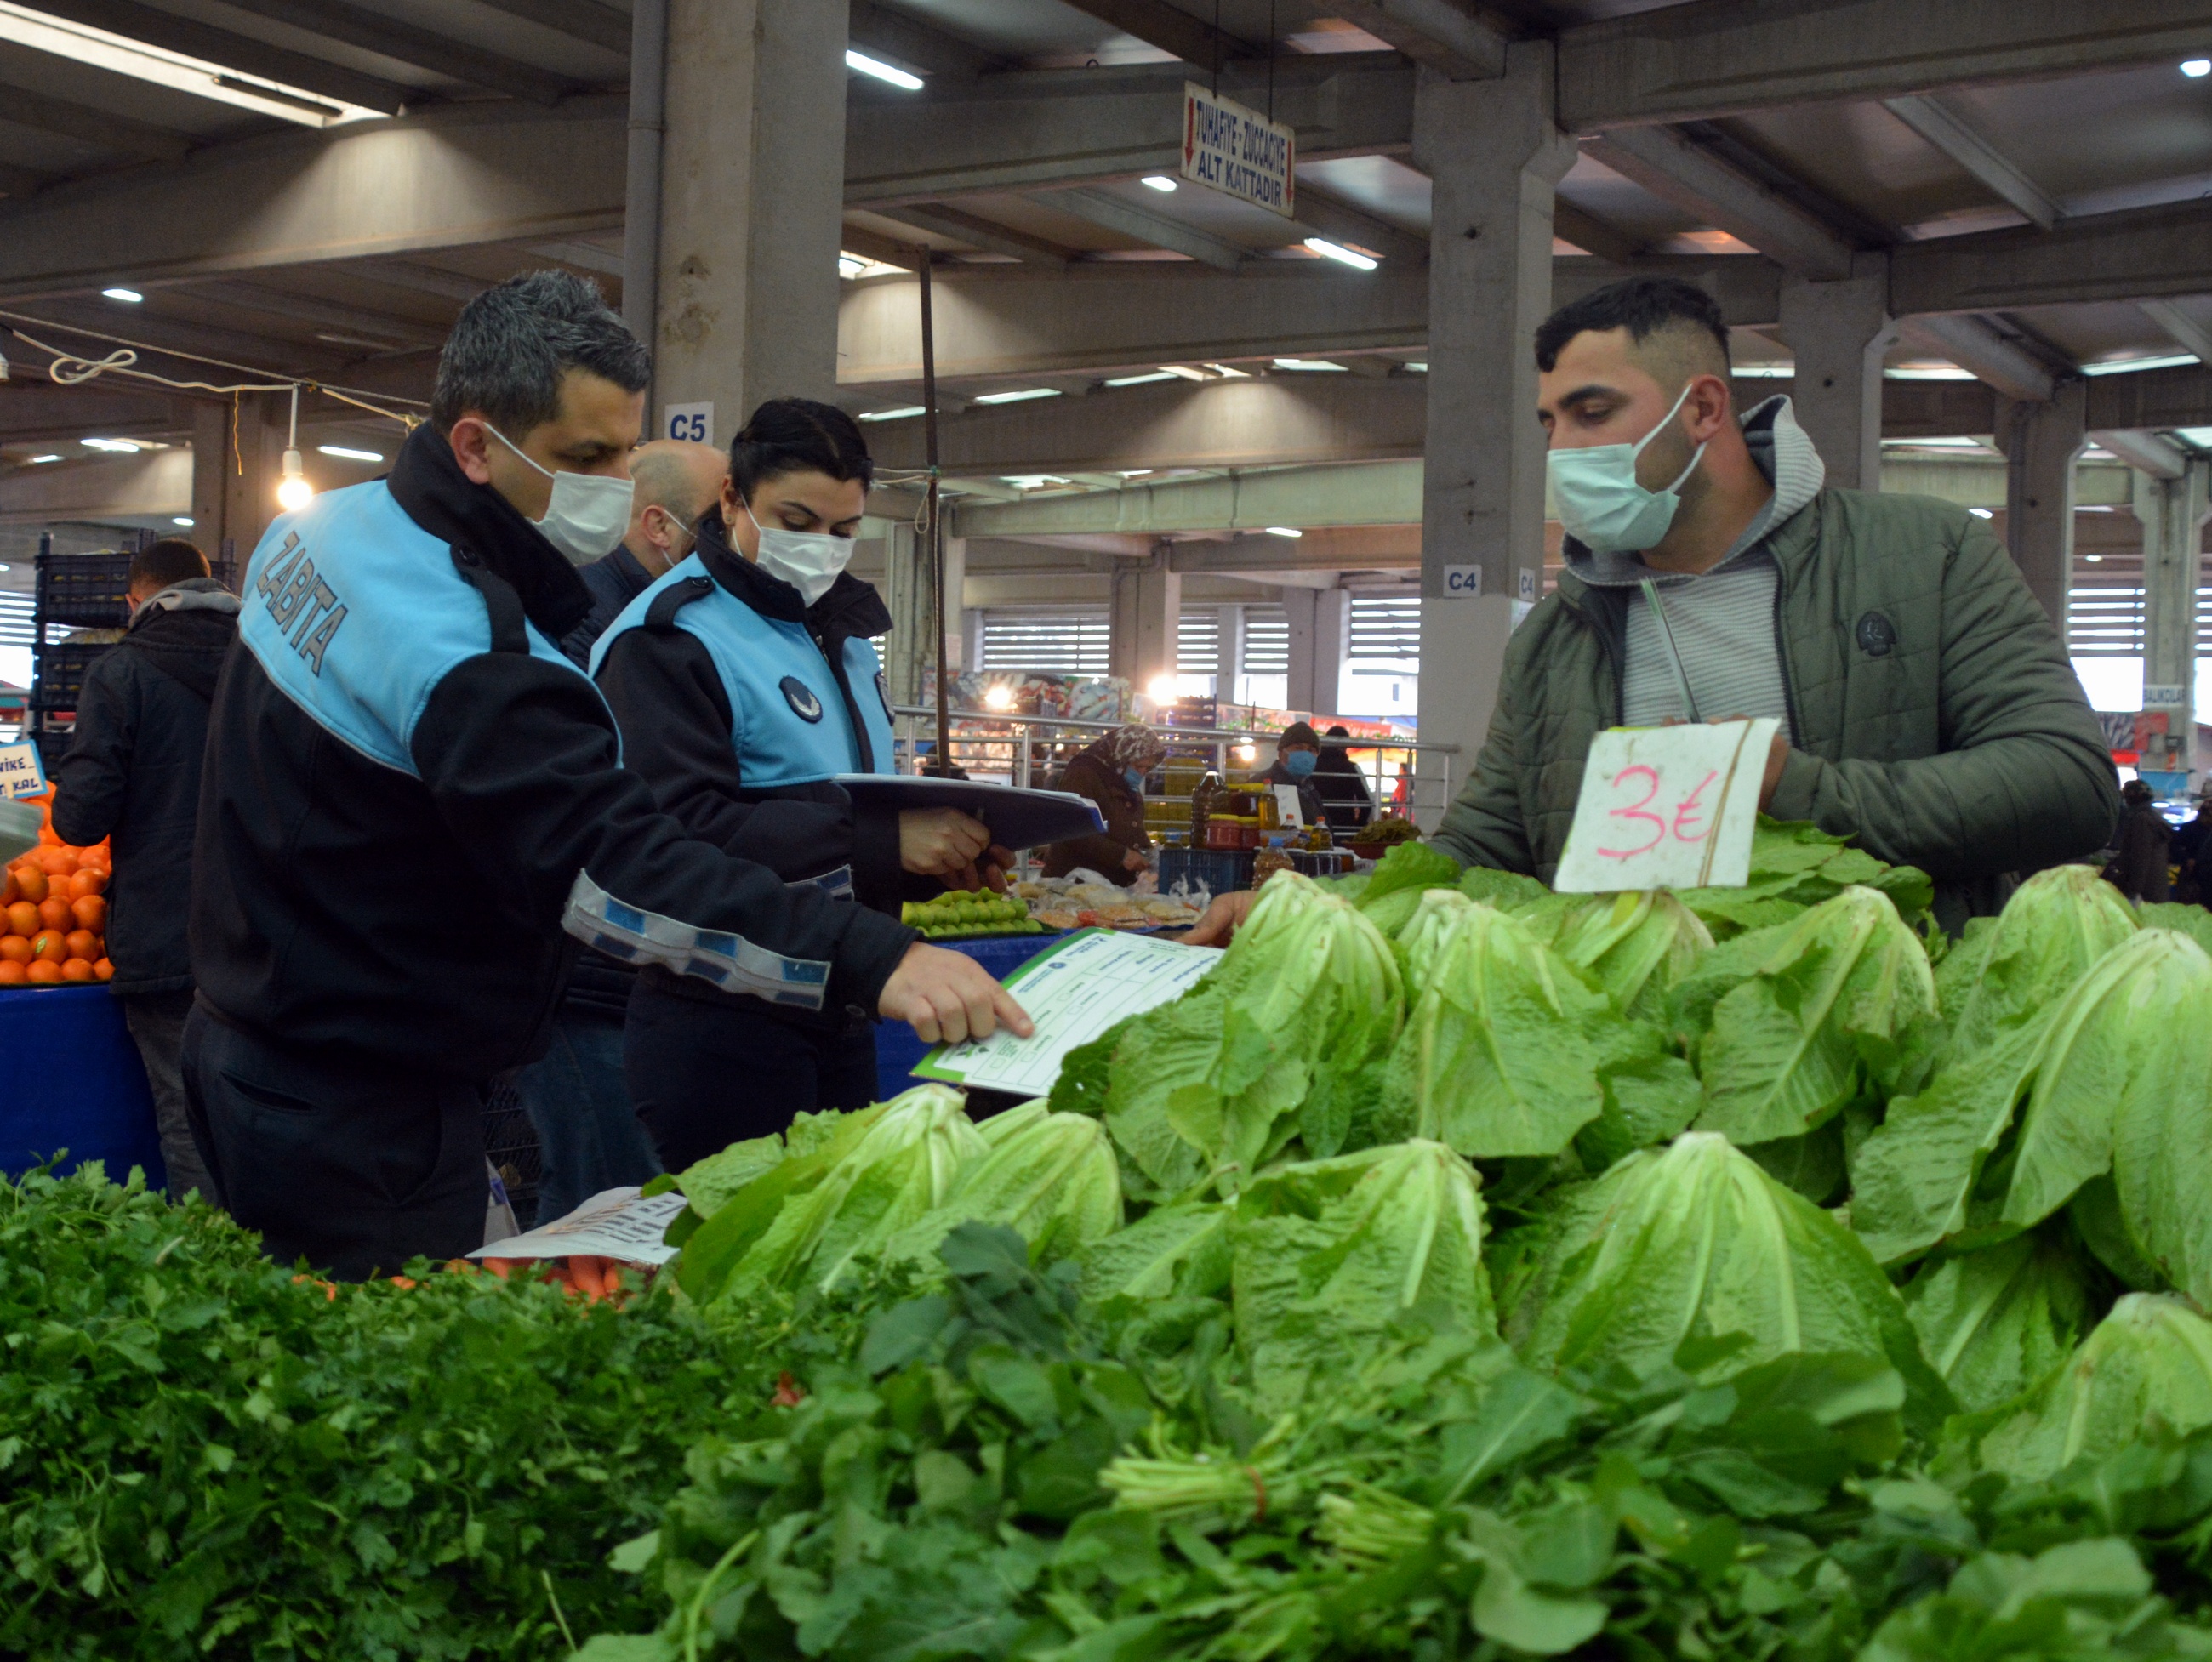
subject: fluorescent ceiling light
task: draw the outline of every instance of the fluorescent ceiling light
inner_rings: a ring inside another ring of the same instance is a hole
[[[1203,372],[1188,366],[1176,365],[1164,365],[1161,371],[1169,375],[1195,382],[1203,382],[1206,378]]]
[[[2087,563],[2099,563],[2102,562],[2103,555],[2097,554],[2088,554],[2083,556]]]
[[[1326,372],[1344,373],[1344,367],[1333,361],[1279,357],[1273,360],[1273,366],[1279,369],[1301,372]]]
[[[1149,476],[1154,470],[1148,469],[1120,470],[1119,476],[1127,479]]]
[[[171,522],[173,525],[188,529],[192,528],[196,523],[191,516],[173,516]]]
[[[1249,372],[1220,363],[1208,363],[1206,367],[1223,379],[1250,379]]]
[[[2109,513],[2115,512],[2115,508],[2109,505],[2077,505],[2076,513]]]
[[[46,14],[7,0],[0,0],[0,39],[173,89],[307,126],[322,127],[379,116],[380,112],[258,76],[248,76],[228,67]]]
[[[1179,378],[1164,369],[1159,371],[1108,379],[1103,384],[1109,387],[1119,387],[1161,382]]]
[[[1178,181],[1172,178],[1158,173],[1144,177],[1139,182],[1147,187],[1160,192],[1173,192],[1178,189]]]
[[[1985,519],[1993,519],[1993,510],[1982,507],[1972,507],[1967,511],[1975,517]]]
[[[1971,381],[1978,379],[1970,372],[1953,365],[1937,362],[1934,363],[1906,364],[1886,368],[1883,373],[1886,379],[1905,380],[1952,381]]]
[[[101,291],[103,297],[126,303],[142,303],[144,298],[143,293],[124,287],[109,287]]]
[[[2212,74],[2212,59],[2202,58],[2194,58],[2182,62],[2179,67],[2181,73],[2191,78],[2201,78]]]
[[[2184,353],[2082,365],[2081,369],[2085,375],[2096,376],[2196,365],[2201,361],[2196,355]]]
[[[1302,537],[1303,531],[1299,529],[1282,526],[1270,526],[1266,528],[1267,534],[1286,538],[1296,539]]]
[[[1426,374],[1429,371],[1430,366],[1426,361],[1409,361],[1405,365],[1406,369],[1411,373]]]
[[[918,405],[860,414],[857,418],[860,422],[880,422],[905,419],[927,414],[926,407]]]
[[[1061,476],[1048,475],[1030,476],[1001,476],[1003,482],[1024,491],[1039,490],[1048,485],[1066,484],[1069,482]]]
[[[1033,388],[978,395],[973,402],[983,404],[1000,404],[1060,396],[1060,390],[1054,388]]]
[[[1304,239],[1304,246],[1314,253],[1362,270],[1376,270],[1379,262],[1374,258],[1318,236]]]
[[[331,445],[318,446],[319,453],[336,458],[367,463],[382,463],[386,459],[382,453],[372,451]]]
[[[1735,378],[1764,379],[1795,379],[1795,363],[1765,362],[1734,365],[1731,369],[1731,375]]]
[[[60,455],[50,453],[37,455],[27,458],[28,464],[38,464],[60,462],[63,458]]]
[[[845,61],[849,69],[908,91],[918,90],[925,85],[922,79],[908,72],[849,48],[845,54]]]
[[[143,448],[139,444],[129,440],[102,438],[87,438],[78,441],[86,447],[103,452],[120,453],[136,453]]]
[[[2174,435],[2196,448],[2212,450],[2212,427],[2191,427],[2174,429]]]
[[[889,274],[904,274],[906,268],[842,249],[838,258],[839,276],[848,280]]]
[[[1980,440],[1969,436],[1942,436],[1924,438],[1881,440],[1885,447],[1948,449],[1984,451],[1986,447]]]

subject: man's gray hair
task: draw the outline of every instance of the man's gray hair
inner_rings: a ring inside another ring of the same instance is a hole
[[[561,376],[571,367],[595,374],[630,392],[642,391],[650,379],[650,355],[589,281],[571,273],[541,271],[518,276],[477,296],[464,307],[441,352],[431,405],[431,420],[442,434],[465,413],[479,413],[514,441],[557,416]]]

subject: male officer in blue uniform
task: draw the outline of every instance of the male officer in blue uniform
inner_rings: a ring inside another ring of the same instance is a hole
[[[919,943],[909,930],[690,838],[622,764],[613,720],[596,688],[554,645],[589,609],[574,567],[608,553],[629,522],[628,456],[639,434],[648,357],[587,282],[544,272],[502,283],[465,307],[442,355],[428,424],[410,434],[387,480],[328,494],[273,524],[248,566],[240,632],[213,700],[198,828],[191,930],[198,997],[184,1045],[194,1126],[222,1204],[276,1256],[354,1277],[480,1245],[487,1198],[479,1115],[486,1079],[538,1054],[577,943],[796,1008],[858,1005],[949,1038],[1027,1018],[969,960]]]
[[[872,638],[891,626],[877,591],[845,571],[873,470],[861,433],[845,411],[807,399],[778,398],[762,404],[733,441],[720,503],[699,521],[695,551],[629,604],[601,639],[592,665],[620,725],[630,764],[692,834],[773,868],[787,881],[815,881],[859,907],[896,917],[900,901],[972,884],[990,838],[982,823],[953,810],[871,809],[834,783],[838,774],[891,772],[892,725]],[[629,1002],[623,1058],[631,1097],[665,1163],[680,1165],[736,1140],[782,1131],[796,1112],[864,1105],[876,1092],[875,1042],[864,1012],[802,1010],[646,968]]]

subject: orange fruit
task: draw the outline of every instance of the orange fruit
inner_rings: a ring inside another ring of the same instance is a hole
[[[32,939],[33,960],[58,965],[69,956],[65,936],[58,931],[44,930]]]
[[[37,960],[25,967],[25,978],[30,984],[41,985],[58,984],[62,979],[60,966],[57,963],[44,960]]]
[[[27,979],[25,964],[17,961],[0,959],[0,987],[21,986],[27,983]]]
[[[64,846],[39,848],[34,857],[39,868],[50,876],[70,874],[75,870],[77,862],[75,852]]]
[[[98,937],[92,931],[77,928],[68,932],[64,939],[70,957],[85,960],[88,964],[101,955],[97,949],[100,943]]]
[[[52,828],[51,823],[51,809],[46,810],[46,822],[42,825],[40,834],[40,841],[43,847],[58,847],[61,846],[61,840]]]
[[[114,967],[108,958],[103,956],[95,962],[94,967],[95,979],[102,983],[112,980],[115,973]]]
[[[68,900],[51,895],[38,904],[37,907],[42,929],[66,931],[76,924]]]
[[[79,868],[69,879],[70,898],[79,899],[103,895],[108,881],[108,874],[103,868],[81,864]]]
[[[18,870],[16,875],[17,885],[23,901],[35,904],[46,899],[50,890],[49,881],[45,872],[36,865]]]
[[[10,904],[21,897],[15,874],[10,870],[0,882],[0,908]]]
[[[70,982],[90,982],[95,978],[92,961],[78,955],[64,961],[61,969],[62,980]]]
[[[78,926],[98,933],[103,930],[108,905],[105,898],[96,894],[82,895],[70,902],[72,915]]]
[[[10,934],[0,937],[0,962],[10,962],[20,965],[29,962],[33,955],[29,939],[21,935]]]
[[[7,907],[5,915],[9,931],[15,935],[27,938],[38,933],[43,925],[38,907],[28,901],[18,901]]]

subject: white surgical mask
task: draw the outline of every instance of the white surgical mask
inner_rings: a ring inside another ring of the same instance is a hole
[[[1638,483],[1635,469],[1639,454],[1671,422],[1686,399],[1689,385],[1653,430],[1636,443],[1551,450],[1546,464],[1552,496],[1566,532],[1595,553],[1641,552],[1662,540],[1680,506],[1679,489],[1697,466],[1706,447],[1701,444],[1680,475],[1663,490],[1653,491]]]
[[[631,479],[546,470],[486,422],[485,428],[525,462],[553,481],[545,516],[531,523],[574,565],[581,566],[605,556],[620,543],[629,524],[635,487]]]
[[[853,539],[826,533],[803,533],[763,526],[746,505],[740,503],[757,530],[758,564],[765,572],[795,588],[810,608],[825,594],[848,565],[854,549]]]

